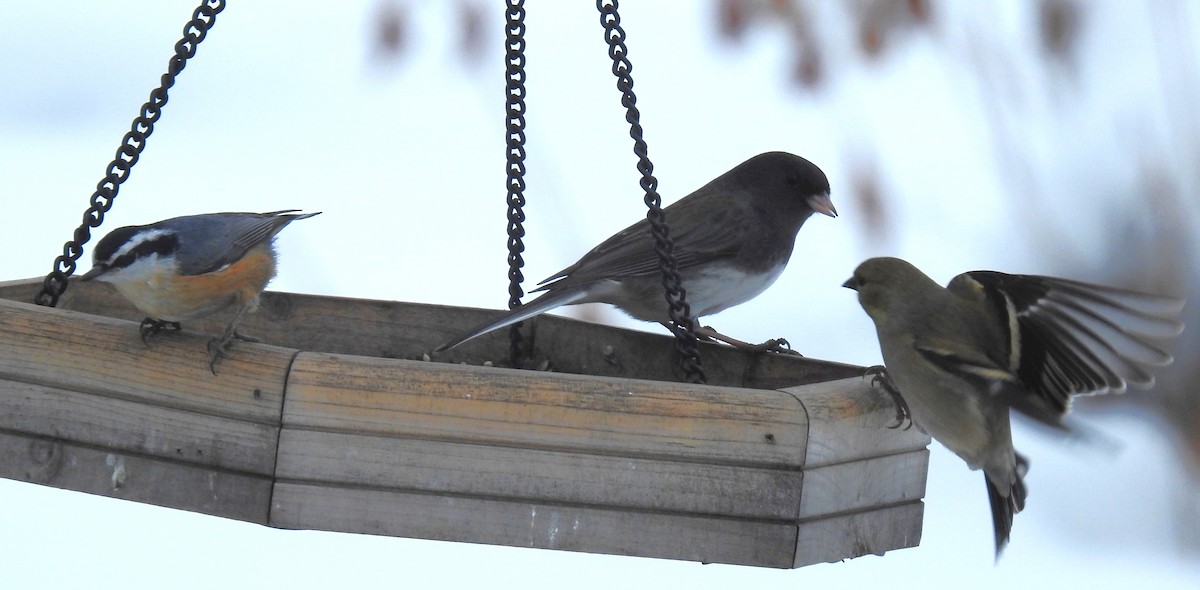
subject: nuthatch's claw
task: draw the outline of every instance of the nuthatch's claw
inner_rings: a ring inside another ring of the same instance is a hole
[[[243,334],[237,331],[233,331],[233,338],[247,342],[255,343],[259,343],[263,342],[262,339],[252,336]]]
[[[165,330],[176,331],[182,330],[180,322],[160,320],[148,317],[143,319],[139,326],[139,333],[144,344],[149,347],[149,338]]]
[[[217,374],[215,369],[216,363],[230,355],[230,348],[233,340],[232,336],[223,336],[220,338],[215,338],[209,341],[207,348],[210,355],[210,370],[214,376]]]
[[[231,329],[226,331],[221,337],[215,338],[209,341],[207,348],[210,355],[210,369],[215,376],[216,374],[215,366],[221,359],[228,358],[231,354],[231,348],[234,340],[238,340],[255,343],[259,343],[263,341],[258,338],[240,333],[235,329]]]

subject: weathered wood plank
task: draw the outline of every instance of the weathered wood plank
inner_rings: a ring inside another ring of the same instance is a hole
[[[473,497],[444,496],[380,490],[348,489],[280,482],[276,487],[270,524],[275,527],[340,531],[430,539],[711,562],[790,568],[795,556],[796,524],[789,523],[608,509]]]
[[[316,353],[300,353],[293,364],[283,421],[289,427],[444,440],[650,458],[696,459],[712,463],[801,467],[807,436],[807,415],[794,396],[781,392],[630,380]]]
[[[216,470],[230,470],[271,476],[275,468],[278,427],[179,410],[138,402],[7,380],[0,380],[0,430],[44,437],[106,449],[110,452],[122,452],[152,456],[210,467]]]
[[[181,509],[266,525],[273,481],[266,477],[242,474],[183,463],[89,447],[47,438],[0,431],[0,477],[144,503]]]
[[[441,494],[491,497],[516,501],[565,503],[637,510],[652,510],[756,518],[797,519],[804,474],[795,471],[655,460],[413,439],[355,435],[284,428],[280,437],[277,477],[281,480],[295,480],[331,486],[393,489]]]
[[[0,281],[0,298],[18,301],[24,303],[34,303],[35,296],[39,291],[43,283],[43,279],[20,279],[18,280],[10,280]]]
[[[424,353],[496,314],[497,310],[270,292],[264,294],[258,311],[247,318],[244,331],[273,344],[302,350],[390,358],[420,359]],[[530,367],[545,363],[552,371],[662,381],[681,381],[673,340],[667,335],[617,328],[548,315],[526,322],[530,340],[536,346]],[[778,354],[753,354],[718,345],[704,344],[701,353],[710,385],[771,389],[860,375],[861,367]],[[106,283],[72,281],[59,307],[138,322],[143,317]],[[433,357],[435,361],[481,365],[487,360],[499,366],[507,362],[508,343],[505,331],[499,331]],[[42,283],[41,278],[0,283],[0,297],[30,303]],[[211,336],[219,333],[230,319],[231,309],[210,317],[185,323],[185,332]]]
[[[913,547],[919,545],[924,504],[918,501],[889,507],[803,522],[799,527],[795,558],[790,567],[800,567],[812,564],[843,560],[871,554],[878,554],[895,549]]]
[[[924,496],[928,451],[923,449],[899,455],[874,458],[798,471],[640,459],[443,442],[285,429],[281,432],[278,478],[332,486],[395,489],[416,492],[488,496],[501,499],[560,502],[608,507],[771,519],[804,519],[918,500]]]
[[[536,367],[546,362],[550,370],[578,374],[621,377],[659,381],[686,381],[679,365],[674,338],[652,324],[647,324],[647,332],[614,328],[548,314],[527,321],[526,334],[534,353],[526,366]],[[701,343],[700,350],[708,384],[714,385],[762,389],[774,389],[859,375],[863,369],[856,366],[798,356],[764,353],[752,353],[717,344]],[[506,330],[501,330],[480,337],[452,350],[436,355],[435,359],[477,365],[489,361],[498,366],[506,364],[509,344]],[[496,310],[465,308],[448,308],[447,325],[454,327],[435,343],[439,344],[503,312]]]
[[[829,464],[804,470],[804,485],[799,512],[800,519],[806,519],[919,500],[924,497],[928,463],[928,449],[921,448],[907,453],[858,460],[839,464]]]
[[[916,427],[898,428],[895,406],[890,396],[880,388],[871,385],[870,378],[852,377],[852,378],[794,387],[783,390],[795,396],[807,410],[810,427],[808,449],[803,463],[809,468],[826,464],[840,463],[923,448],[930,444],[929,436]]]
[[[208,369],[205,337],[172,333],[156,339],[148,349],[140,340],[135,323],[0,299],[0,397],[0,428],[7,437],[4,476],[53,486],[262,523],[268,513],[277,435],[287,366],[295,351],[260,345],[239,346],[234,357],[223,362],[216,377]]]
[[[137,323],[0,299],[0,375],[11,379],[207,414],[278,425],[286,374],[295,350],[240,342],[235,345],[233,356],[222,361],[214,377],[209,368],[206,337],[185,333],[159,334],[147,347],[139,338]]]

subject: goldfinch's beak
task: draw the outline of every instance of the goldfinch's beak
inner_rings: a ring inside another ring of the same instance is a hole
[[[851,277],[845,281],[842,285],[845,289],[846,288],[857,291],[859,285],[855,278]]]
[[[815,211],[830,217],[837,218],[837,212],[831,201],[830,197],[828,193],[822,193],[809,196],[806,200],[809,206]]]

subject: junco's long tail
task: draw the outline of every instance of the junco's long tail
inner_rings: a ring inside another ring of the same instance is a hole
[[[437,347],[433,352],[441,352],[457,346],[465,342],[487,333],[516,323],[558,307],[579,302],[588,295],[587,291],[581,288],[566,288],[558,290],[551,290],[531,302],[478,326],[461,337]]]

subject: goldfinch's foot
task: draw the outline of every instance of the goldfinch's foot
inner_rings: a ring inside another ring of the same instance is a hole
[[[902,397],[899,391],[891,380],[884,365],[877,365],[867,368],[864,374],[864,378],[868,375],[872,375],[871,386],[881,386],[891,397],[896,409],[896,424],[887,428],[894,429],[902,427],[907,431],[912,425],[911,412],[906,401]]]

